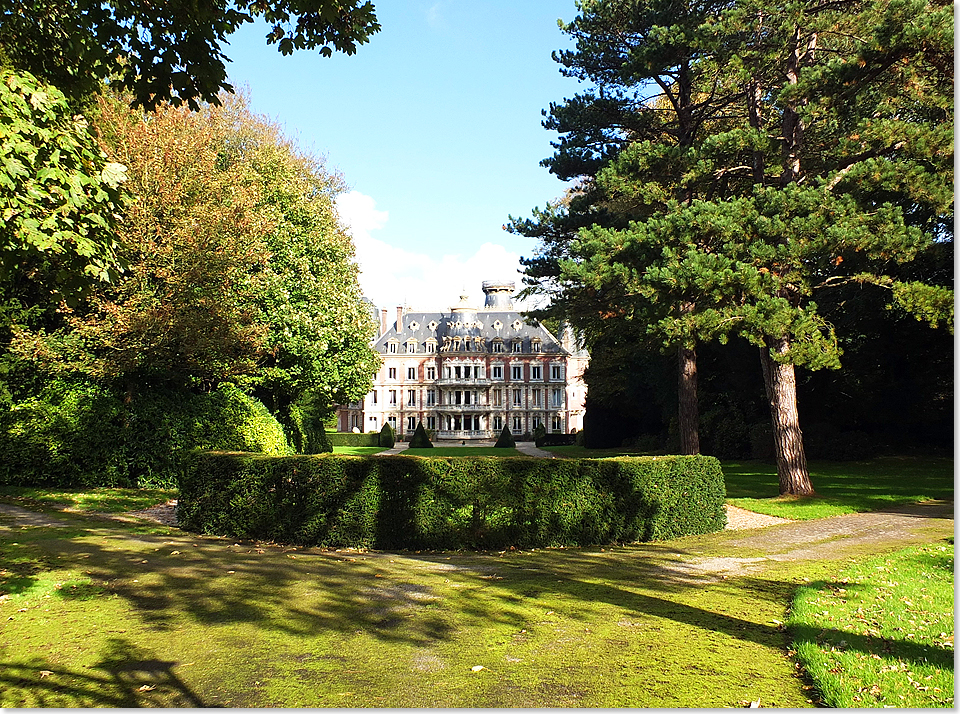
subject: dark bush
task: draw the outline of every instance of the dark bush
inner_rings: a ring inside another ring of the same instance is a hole
[[[507,426],[505,424],[493,448],[516,448],[516,443],[512,434]]]
[[[549,446],[575,445],[577,441],[577,434],[545,433],[535,440],[536,447]]]
[[[326,432],[325,437],[332,446],[380,446],[380,436],[379,432],[363,433],[337,432]]]
[[[330,455],[270,457],[243,453],[195,453],[180,483],[178,515],[182,527],[195,532],[326,547],[371,547],[389,549],[434,549],[536,547],[658,540],[719,530],[725,525],[723,476],[716,458],[699,456],[642,457],[599,460],[461,457],[433,458],[404,456],[369,458]]]
[[[387,448],[393,448],[396,442],[395,432],[388,422],[385,422],[379,434],[379,446]]]
[[[433,448],[434,446],[428,437],[421,421],[417,427],[411,439],[410,438],[409,448]]]

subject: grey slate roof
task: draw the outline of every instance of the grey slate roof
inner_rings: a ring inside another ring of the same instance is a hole
[[[555,336],[539,323],[528,323],[518,311],[494,311],[480,310],[475,312],[451,311],[445,312],[427,312],[413,311],[402,315],[402,329],[398,332],[394,324],[374,342],[374,349],[381,354],[387,353],[389,341],[399,341],[402,345],[412,338],[418,342],[417,353],[423,353],[426,340],[433,338],[438,342],[438,352],[444,343],[444,337],[465,336],[483,338],[487,354],[492,352],[491,344],[499,337],[504,343],[504,355],[512,353],[512,343],[518,339],[523,340],[523,354],[531,354],[531,341],[539,337],[541,343],[540,354],[567,355]],[[481,324],[480,328],[469,326],[475,320]],[[517,320],[521,323],[518,328],[513,327]],[[436,323],[435,329],[430,329],[431,323]],[[500,324],[499,330],[494,326]]]

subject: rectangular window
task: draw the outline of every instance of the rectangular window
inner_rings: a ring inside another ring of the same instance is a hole
[[[393,429],[394,429],[395,432],[397,428],[397,417],[394,415],[390,415],[392,416],[388,416],[388,421]]]
[[[414,367],[408,367],[407,370],[407,379],[410,380],[416,380],[416,368]]]
[[[503,343],[499,341],[492,342],[492,353],[503,353]]]
[[[397,403],[397,390],[389,390],[389,404],[395,406]]]
[[[512,402],[513,406],[522,406],[522,389],[515,389],[511,392],[513,397]]]
[[[352,415],[351,420],[351,426],[354,427],[359,427],[359,416],[357,415]]]
[[[492,424],[493,424],[493,430],[497,432],[501,431],[503,427],[503,418],[500,416],[494,416]]]
[[[533,407],[541,407],[541,391],[542,390],[538,389],[531,390],[532,402]]]
[[[513,365],[511,369],[511,379],[514,381],[522,381],[522,365]]]
[[[388,378],[392,380],[396,380],[397,372],[396,368],[388,368]]]
[[[436,344],[433,342],[427,342],[425,346],[425,351],[428,353],[435,353],[436,349]]]
[[[416,406],[416,390],[410,389],[408,391],[408,395],[407,406]]]
[[[555,365],[551,365],[551,380],[558,380],[562,379],[561,365],[553,364]]]
[[[412,432],[416,430],[416,417],[412,416],[407,417],[407,431]]]
[[[378,392],[375,390],[371,392],[372,398],[372,402],[371,400],[372,405],[377,405],[378,401]]]
[[[513,416],[513,423],[512,432],[515,434],[520,434],[522,431],[522,418],[519,416]]]
[[[412,341],[407,343],[407,352],[410,353],[416,353],[417,349],[417,343]]]
[[[493,389],[493,406],[502,406],[502,389]]]
[[[433,416],[429,416],[425,419],[427,419],[426,428],[430,430],[436,430],[436,418]]]
[[[555,415],[552,419],[552,430],[554,433],[558,433],[562,432],[562,419],[559,415]]]
[[[523,349],[522,348],[522,341],[517,340],[513,344],[513,352],[516,353],[522,353]]]
[[[426,402],[427,406],[431,406],[435,405],[436,401],[436,392],[432,389],[427,389],[426,396],[427,400]]]
[[[541,350],[541,344],[539,341],[535,341],[531,343],[531,351],[535,353],[539,353]]]
[[[532,365],[531,368],[531,380],[537,381],[542,380],[542,367],[538,365]]]
[[[535,415],[532,419],[532,429],[536,429],[541,425],[541,421],[540,417],[536,416]]]
[[[551,390],[551,406],[556,407],[563,407],[563,390],[559,388],[555,388]]]
[[[493,379],[498,380],[503,380],[503,367],[498,365],[499,366],[493,366],[492,371],[493,369]]]
[[[431,380],[435,380],[436,378],[436,368],[434,367],[427,367],[427,379]]]

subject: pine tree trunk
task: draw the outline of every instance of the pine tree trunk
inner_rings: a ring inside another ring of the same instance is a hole
[[[699,437],[698,430],[699,416],[697,396],[697,373],[696,354],[695,350],[680,346],[678,353],[678,382],[680,453],[686,455],[695,455],[700,453]]]
[[[780,491],[780,495],[813,495],[814,491],[811,483],[803,446],[797,407],[796,380],[794,366],[778,362],[772,358],[771,352],[782,354],[789,349],[789,339],[766,338],[767,347],[761,348],[761,359],[765,388],[771,411]]]

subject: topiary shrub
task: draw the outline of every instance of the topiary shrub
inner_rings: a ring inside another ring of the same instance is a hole
[[[433,448],[434,446],[430,440],[423,426],[422,422],[420,422],[417,427],[409,443],[409,448]]]
[[[507,426],[505,424],[493,448],[516,448],[516,443],[512,434]]]
[[[379,434],[379,446],[387,448],[393,448],[396,442],[396,439],[394,431],[388,422],[385,422]]]
[[[708,456],[642,457],[594,460],[471,457],[445,458],[398,456],[370,458],[333,455],[272,457],[239,453],[195,453],[180,481],[178,514],[182,528],[203,533],[325,547],[371,547],[385,549],[436,549],[577,546],[666,539],[721,530],[725,524],[725,487],[718,460]]]

